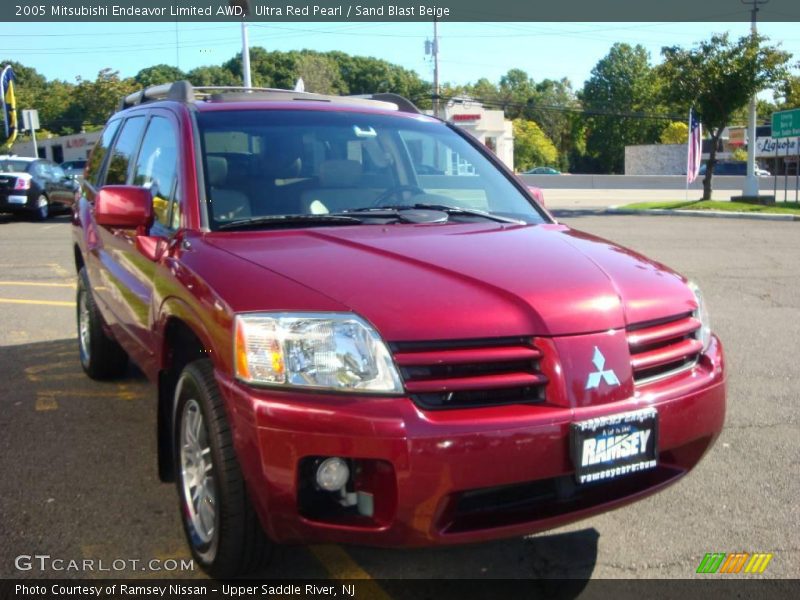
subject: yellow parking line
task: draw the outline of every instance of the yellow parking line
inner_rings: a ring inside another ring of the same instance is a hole
[[[59,390],[46,390],[40,393],[41,396],[54,397],[64,397],[70,399],[97,398],[104,398],[126,400],[136,400],[144,398],[144,394],[133,392],[123,388],[115,391],[101,392],[67,391]]]
[[[56,263],[46,263],[58,276],[63,277],[70,277],[71,273],[66,269],[60,265]]]
[[[22,286],[45,287],[55,287],[70,288],[75,289],[77,284],[73,283],[58,283],[40,282],[18,281],[0,281],[0,286]]]
[[[332,578],[338,580],[352,580],[356,579],[364,581],[358,585],[358,596],[372,600],[391,600],[391,598],[370,575],[357,564],[342,547],[335,545],[315,545],[309,547],[310,551],[321,564]]]
[[[36,401],[35,406],[35,410],[40,412],[58,410],[58,403],[54,396],[55,395],[42,393],[38,395]]]
[[[31,300],[20,299],[0,298],[0,303],[19,304],[38,305],[57,306],[75,308],[75,302],[57,301]]]
[[[35,365],[25,368],[24,372],[29,381],[34,382],[41,381],[41,373],[63,369],[72,369],[76,365],[71,361],[62,361],[58,362],[54,362],[41,365]]]

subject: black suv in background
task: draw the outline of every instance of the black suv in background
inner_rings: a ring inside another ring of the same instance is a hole
[[[46,220],[55,206],[71,207],[75,201],[75,194],[78,188],[77,182],[68,176],[61,167],[48,160],[34,158],[4,155],[0,157],[0,212],[6,212],[28,214],[39,220]]]

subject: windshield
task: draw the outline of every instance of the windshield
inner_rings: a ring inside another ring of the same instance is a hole
[[[6,173],[19,172],[27,172],[28,168],[32,163],[30,161],[8,160],[0,160],[0,172]]]
[[[546,219],[499,169],[465,139],[441,123],[426,119],[340,111],[237,110],[198,113],[210,228],[214,230],[231,223],[257,219],[263,224],[279,222],[266,217],[296,215],[338,215],[356,211],[361,222],[388,217],[385,212],[369,210],[380,208],[426,207],[464,209],[446,212],[446,221],[473,221],[488,213],[510,222],[541,223]],[[301,221],[310,227],[323,221],[306,219]]]

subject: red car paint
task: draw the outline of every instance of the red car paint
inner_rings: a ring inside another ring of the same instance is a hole
[[[196,335],[210,356],[225,401],[237,455],[254,505],[270,538],[283,542],[333,541],[397,546],[462,543],[525,534],[551,528],[637,500],[668,485],[693,468],[721,432],[725,410],[725,378],[722,346],[715,337],[690,369],[635,383],[632,353],[638,326],[681,328],[663,321],[685,318],[698,307],[684,277],[632,251],[553,222],[544,210],[545,224],[472,223],[371,225],[237,232],[211,231],[203,225],[196,133],[189,109],[179,102],[145,104],[128,113],[162,111],[180,130],[181,225],[170,237],[99,225],[94,190],[89,182],[73,217],[77,261],[85,265],[107,328],[154,383],[170,364],[165,332],[178,319]],[[243,384],[233,377],[232,330],[236,312],[273,311],[354,312],[368,321],[393,348],[396,363],[468,363],[476,351],[486,361],[523,352],[539,357],[539,374],[478,373],[459,382],[405,381],[406,393],[400,396],[367,396],[259,388]],[[569,451],[571,423],[652,406],[658,410],[659,468],[582,489],[568,483],[575,469]],[[375,493],[376,509],[373,519],[317,519],[298,509],[299,463],[306,456],[338,456],[368,461],[361,485]],[[429,411],[411,399],[415,392],[457,390],[459,385],[495,387],[512,378],[547,381],[545,401]],[[542,494],[543,501],[495,510],[464,509],[483,493],[489,505],[511,488]],[[237,102],[236,110],[369,111],[365,108],[297,102]],[[585,389],[596,346],[619,379],[619,385]],[[477,350],[461,341],[508,339],[523,340]],[[196,111],[230,110],[231,105],[197,102]],[[495,160],[496,167],[512,180],[516,177]],[[522,184],[516,184],[532,203],[536,200]],[[645,346],[642,360],[652,360],[652,350]],[[397,113],[396,119],[424,118]]]

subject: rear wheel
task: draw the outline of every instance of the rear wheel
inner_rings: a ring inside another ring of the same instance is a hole
[[[49,201],[47,197],[43,194],[37,198],[35,212],[34,214],[36,219],[40,221],[43,221],[48,219],[50,215],[50,210]]]
[[[264,533],[250,501],[233,446],[232,438],[221,396],[214,377],[212,363],[205,358],[190,363],[182,372],[176,387],[175,425],[173,429],[178,492],[185,533],[194,558],[207,573],[216,578],[228,578],[253,572],[264,566],[270,557],[272,545]]]
[[[79,271],[77,297],[77,323],[79,350],[79,354],[82,367],[86,374],[93,379],[101,380],[119,377],[125,373],[128,359],[126,354],[116,341],[107,336],[103,328],[102,318],[93,299],[85,267]]]

